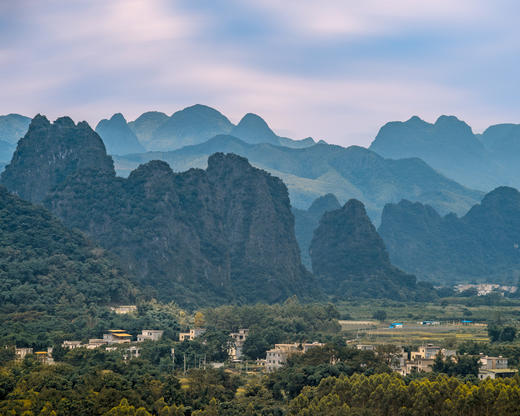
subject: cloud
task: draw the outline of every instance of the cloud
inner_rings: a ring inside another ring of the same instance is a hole
[[[312,136],[340,144],[368,144],[383,123],[417,114],[432,121],[444,113],[459,115],[479,130],[496,121],[514,121],[520,108],[516,70],[519,64],[518,26],[514,22],[518,9],[516,3],[504,0],[491,3],[479,0],[417,2],[410,0],[380,1],[298,0],[253,2],[233,0],[227,2],[147,0],[40,0],[21,0],[0,9],[0,37],[5,40],[0,47],[0,113],[17,112],[30,115],[41,112],[53,117],[68,114],[77,120],[86,119],[92,124],[116,112],[123,112],[130,120],[145,111],[156,109],[170,114],[182,107],[198,103],[215,106],[237,122],[245,112],[255,112],[262,116],[279,132],[295,137]]]

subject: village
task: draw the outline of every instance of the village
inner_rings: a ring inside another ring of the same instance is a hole
[[[394,346],[390,350],[380,347],[386,344],[361,344],[349,339],[346,344],[361,351],[370,351],[377,355],[385,349],[386,360],[391,369],[405,377],[414,373],[427,373],[432,372],[436,358],[441,357],[443,361],[448,360],[457,361],[457,354],[455,350],[443,348],[431,343],[424,344],[413,351],[407,351],[402,347]],[[108,351],[120,351],[125,361],[141,357],[141,349],[140,344],[146,341],[160,341],[164,331],[155,329],[144,329],[134,340],[131,334],[122,329],[110,329],[99,338],[89,339],[88,344],[80,341],[68,340],[62,342],[62,347],[69,350],[80,348],[92,349],[103,348]],[[260,371],[271,372],[283,367],[290,357],[299,354],[304,354],[313,348],[323,347],[325,343],[313,342],[311,343],[294,343],[276,344],[266,352],[266,358],[256,360],[250,368],[255,368]],[[481,353],[478,357],[479,368],[478,379],[513,377],[519,370],[508,368],[508,358],[500,356],[489,356]],[[243,347],[249,333],[248,328],[243,328],[229,334],[230,341],[228,349],[228,364],[234,364],[244,362]],[[31,348],[15,348],[16,359],[22,360],[29,355],[35,355],[38,360],[45,364],[53,364],[52,348],[42,351],[35,351]],[[188,331],[179,333],[178,342],[191,342],[205,333],[206,328],[192,328]],[[225,363],[209,363],[203,362],[204,367],[223,367]],[[389,328],[400,328],[402,323],[393,323]],[[434,325],[438,323],[429,321],[421,323],[425,325]],[[174,347],[171,351],[174,358]]]

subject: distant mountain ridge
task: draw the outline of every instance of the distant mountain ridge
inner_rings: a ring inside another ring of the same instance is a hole
[[[124,116],[120,113],[116,113],[109,119],[102,119],[97,125],[95,130],[101,137],[109,154],[123,154],[144,152],[145,150],[144,146],[140,143],[137,137],[128,125]]]
[[[9,114],[7,115],[0,116],[0,173],[3,169],[2,165],[10,161],[13,153],[16,147],[16,144],[20,138],[24,136],[32,119],[18,114]]]
[[[328,193],[334,193],[341,202],[355,197],[364,202],[371,217],[377,221],[385,204],[390,201],[398,201],[404,198],[431,204],[444,213],[453,211],[461,213],[466,211],[482,197],[482,193],[470,190],[439,174],[420,159],[389,160],[363,147],[353,146],[347,148],[321,143],[301,149],[295,149],[264,143],[250,144],[230,135],[219,135],[199,145],[189,146],[170,152],[151,152],[114,158],[120,175],[140,164],[155,159],[165,160],[175,171],[183,171],[193,167],[205,168],[208,156],[215,152],[234,153],[247,158],[252,164],[281,178],[288,186],[292,205],[300,209],[305,209],[318,197]]]
[[[307,210],[298,209],[293,207],[292,209],[295,219],[295,234],[300,248],[302,263],[310,270],[312,270],[312,266],[309,251],[310,245],[313,237],[314,231],[318,226],[321,218],[325,212],[335,210],[341,208],[341,206],[334,194],[327,194],[316,199]]]
[[[517,285],[520,275],[520,194],[516,189],[508,187],[499,187],[486,195],[483,199],[460,218],[453,214],[442,217],[430,206],[404,200],[397,204],[389,204],[385,207],[379,232],[387,246],[393,263],[405,270],[421,278],[443,283],[452,283],[460,281],[497,282]]]
[[[419,157],[435,169],[458,182],[472,188],[487,191],[501,185],[520,186],[520,125],[502,124],[489,127],[482,135],[474,134],[470,127],[464,122],[453,116],[442,116],[433,124],[428,123],[415,116],[405,122],[391,122],[384,125],[369,148],[384,157],[396,159],[411,157]]]
[[[162,112],[152,111],[144,113],[135,120],[118,126],[120,131],[126,130],[124,134],[128,135],[128,129],[134,133],[138,141],[149,151],[169,151],[179,149],[183,147],[202,143],[217,135],[224,134],[232,134],[249,143],[267,143],[289,147],[302,148],[316,144],[311,137],[301,140],[296,140],[276,135],[264,120],[256,114],[248,113],[243,117],[237,125],[232,124],[227,117],[214,108],[199,104],[184,108],[174,113],[169,117]],[[125,149],[119,147],[117,152],[111,151],[110,136],[105,137],[105,132],[96,127],[96,130],[106,143],[110,153],[123,155],[144,152],[129,146]]]

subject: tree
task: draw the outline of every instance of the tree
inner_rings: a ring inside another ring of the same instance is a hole
[[[205,325],[205,317],[203,313],[199,311],[195,313],[194,320],[194,326],[197,328],[203,328]]]
[[[383,321],[385,321],[387,317],[387,315],[386,311],[382,310],[378,310],[376,311],[375,311],[372,317],[372,318],[382,322]]]

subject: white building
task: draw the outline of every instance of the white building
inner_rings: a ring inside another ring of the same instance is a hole
[[[81,341],[63,341],[62,346],[64,348],[69,349],[73,349],[82,347]]]
[[[142,342],[146,340],[157,341],[161,339],[164,332],[163,330],[142,330],[142,333],[137,335],[137,342]]]
[[[325,344],[315,342],[313,343],[306,343],[300,344],[296,343],[292,344],[275,344],[275,347],[272,349],[267,351],[266,356],[266,364],[265,366],[267,371],[272,371],[277,369],[283,366],[287,361],[290,356],[294,354],[302,354],[308,352],[311,348],[321,347]]]

